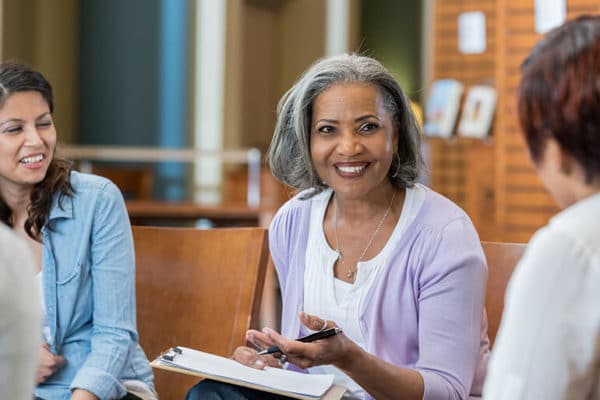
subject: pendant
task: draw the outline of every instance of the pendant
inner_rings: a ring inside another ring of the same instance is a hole
[[[355,278],[357,271],[353,271],[349,270],[347,274],[347,278],[351,280],[352,281],[356,280],[355,279]]]

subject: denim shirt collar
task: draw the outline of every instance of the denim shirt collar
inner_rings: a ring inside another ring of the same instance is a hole
[[[69,196],[65,195],[55,195],[53,201],[48,218],[48,221],[51,221],[55,219],[66,218],[73,218],[73,198]]]

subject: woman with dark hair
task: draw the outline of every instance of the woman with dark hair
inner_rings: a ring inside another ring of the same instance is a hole
[[[277,271],[283,298],[282,336],[270,329],[248,331],[247,338],[256,348],[263,349],[274,344],[284,351],[279,361],[291,368],[335,375],[335,382],[348,388],[346,399],[463,399],[479,395],[487,360],[488,344],[483,306],[487,271],[484,257],[477,234],[466,214],[450,201],[416,182],[423,164],[420,152],[420,132],[406,97],[393,75],[375,59],[356,55],[345,55],[323,59],[314,64],[282,98],[278,110],[278,119],[269,153],[270,167],[276,178],[300,191],[278,211],[269,229],[270,250]],[[188,393],[188,399],[263,399],[265,394],[204,380]],[[259,356],[254,348],[239,347],[233,357],[243,364],[257,368],[280,365],[274,356]],[[289,339],[334,326],[342,327],[343,333],[312,343],[303,343]]]
[[[506,399],[583,400],[600,399],[600,265],[600,140],[600,16],[585,16],[569,22],[547,34],[534,48],[522,66],[522,77],[518,93],[518,114],[533,163],[542,182],[563,210],[533,236],[523,257],[517,266],[506,293],[506,303],[485,386],[484,399]]]
[[[42,297],[43,327],[43,341],[38,364],[36,396],[49,400],[138,399],[154,399],[153,376],[147,359],[139,345],[136,327],[134,258],[131,230],[123,199],[117,187],[105,178],[72,172],[69,162],[55,158],[56,134],[52,116],[53,102],[51,86],[41,74],[21,64],[0,63],[0,221],[9,226],[28,243],[36,264]]]

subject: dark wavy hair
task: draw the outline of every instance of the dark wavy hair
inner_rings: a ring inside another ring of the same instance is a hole
[[[522,77],[518,92],[518,113],[521,127],[524,133],[532,159],[537,163],[542,155],[547,138],[554,138],[565,152],[572,156],[581,166],[585,172],[587,183],[600,179],[600,16],[581,16],[549,32],[533,49],[521,66]]]
[[[28,207],[28,215],[24,227],[27,234],[35,240],[39,240],[39,234],[46,223],[55,195],[59,196],[59,204],[63,196],[71,197],[74,191],[70,183],[70,173],[72,169],[72,164],[66,160],[53,158],[44,179],[33,187],[30,197],[30,203]],[[12,62],[0,63],[0,109],[4,106],[7,99],[14,93],[18,92],[35,91],[40,93],[48,105],[50,112],[53,113],[54,107],[52,88],[49,82],[44,78],[42,74],[22,64]],[[13,228],[12,211],[0,195],[0,221]]]
[[[328,187],[319,177],[313,164],[310,152],[310,127],[314,100],[323,92],[333,85],[343,83],[357,83],[371,85],[377,88],[383,99],[383,104],[399,134],[398,146],[395,150],[396,154],[388,172],[388,177],[395,188],[412,187],[424,167],[420,146],[421,133],[408,99],[395,78],[380,62],[370,57],[353,54],[345,54],[321,59],[311,66],[283,96],[278,105],[278,117],[268,154],[268,159],[272,173],[278,180],[298,190],[313,188],[304,198],[315,195]]]

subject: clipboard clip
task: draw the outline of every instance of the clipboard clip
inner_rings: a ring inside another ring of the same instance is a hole
[[[176,346],[167,351],[160,356],[161,358],[162,359],[173,362],[177,355],[181,355],[182,354],[182,350],[178,347]]]

